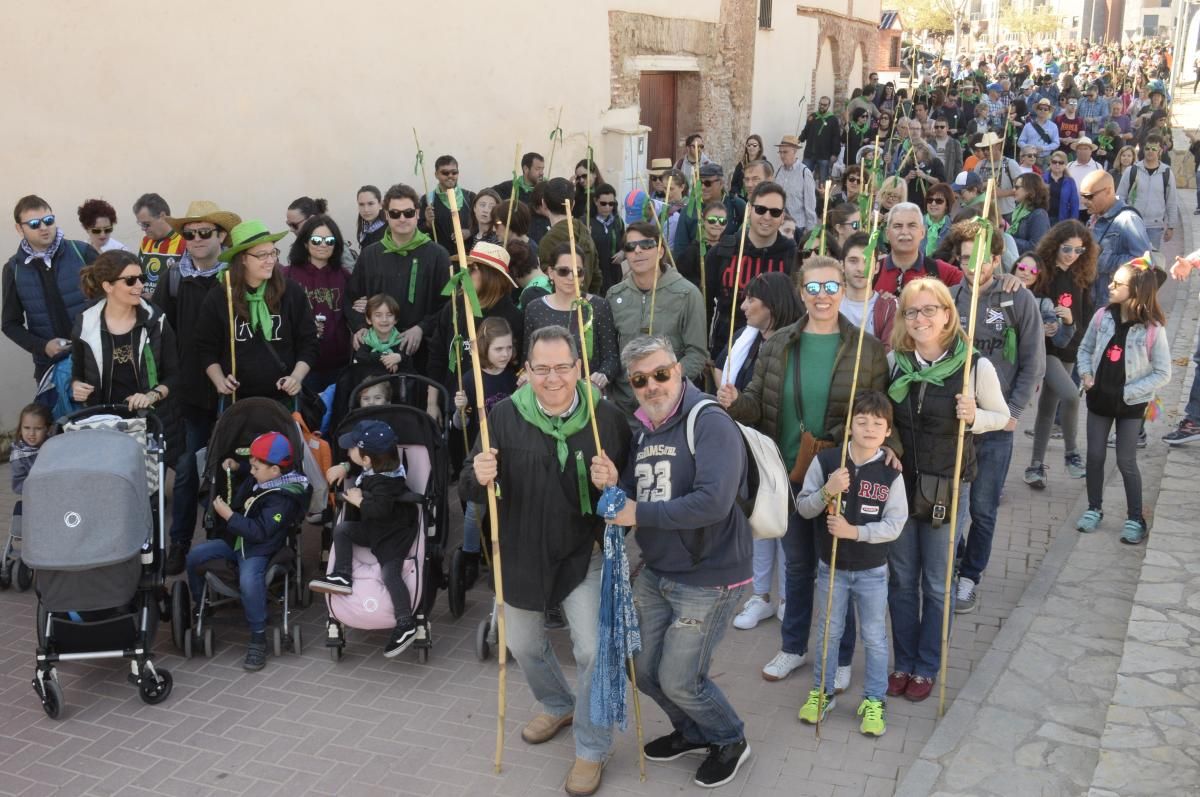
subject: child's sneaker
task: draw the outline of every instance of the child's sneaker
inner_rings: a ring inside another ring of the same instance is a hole
[[[1046,489],[1047,470],[1045,465],[1037,464],[1026,468],[1024,472],[1024,482],[1031,487],[1035,489]]]
[[[243,663],[243,668],[248,671],[261,671],[265,666],[267,647],[265,638],[260,641],[252,638],[247,647]]]
[[[873,698],[865,698],[856,712],[862,719],[860,726],[860,732],[864,735],[880,737],[886,732],[885,705],[881,700]]]
[[[814,689],[809,692],[808,699],[799,711],[798,717],[801,722],[814,725],[825,717],[836,704],[836,695],[826,695],[822,700],[821,689]]]
[[[1081,479],[1085,478],[1087,473],[1085,464],[1080,454],[1074,452],[1065,455],[1064,460],[1068,475],[1073,479]]]
[[[1077,530],[1083,533],[1090,533],[1096,530],[1100,523],[1103,517],[1103,512],[1096,509],[1089,508],[1080,517],[1076,524]]]
[[[330,594],[352,594],[352,579],[346,576],[335,573],[311,580],[309,584],[309,589],[314,592]]]
[[[411,646],[416,636],[417,630],[415,621],[410,618],[405,621],[399,622],[384,649],[383,655],[387,658],[392,658],[398,655]]]
[[[1139,520],[1129,519],[1124,524],[1122,534],[1120,538],[1121,542],[1130,545],[1136,545],[1142,543],[1145,539],[1147,535],[1147,527],[1144,520]]]

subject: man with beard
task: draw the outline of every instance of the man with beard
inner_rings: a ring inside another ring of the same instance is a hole
[[[419,229],[424,233],[433,235],[436,242],[452,254],[456,253],[453,222],[447,196],[452,190],[456,195],[458,213],[463,230],[469,230],[471,226],[471,209],[474,203],[475,193],[458,188],[459,174],[459,167],[455,157],[448,155],[442,155],[435,162],[436,186],[425,196],[421,197]]]

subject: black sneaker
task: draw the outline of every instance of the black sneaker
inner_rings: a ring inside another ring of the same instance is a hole
[[[173,542],[169,545],[165,567],[165,574],[168,576],[175,576],[183,573],[186,566],[186,558],[190,547]]]
[[[709,755],[698,769],[694,781],[696,785],[706,788],[714,788],[722,786],[732,781],[743,763],[749,758],[751,750],[746,740],[742,739],[738,742],[723,746],[711,745]]]
[[[705,743],[694,743],[687,741],[679,731],[673,731],[672,733],[649,742],[644,747],[644,754],[647,760],[662,762],[675,760],[687,754],[709,752],[709,745]]]
[[[243,668],[248,671],[257,671],[262,670],[265,666],[267,651],[267,647],[265,641],[258,642],[253,640],[248,644],[243,664]]]
[[[391,658],[397,656],[411,646],[417,634],[416,623],[410,618],[406,623],[398,624],[385,647],[383,653],[384,657]]]
[[[557,606],[547,610],[544,614],[544,630],[559,630],[567,627],[565,615],[561,606]]]
[[[472,589],[478,580],[480,572],[480,562],[481,556],[479,552],[469,552],[463,551],[464,572],[463,576],[464,588],[468,590]]]
[[[309,582],[309,589],[314,592],[333,594],[352,594],[352,579],[346,576],[334,573],[314,579]]]

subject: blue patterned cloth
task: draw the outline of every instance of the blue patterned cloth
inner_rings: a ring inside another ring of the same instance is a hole
[[[592,725],[610,727],[615,724],[624,730],[627,724],[626,683],[625,663],[642,648],[638,619],[633,600],[629,565],[624,542],[625,527],[616,525],[612,521],[625,504],[627,496],[616,486],[605,489],[597,504],[596,512],[608,521],[604,534],[602,581],[597,647],[591,687],[589,712]]]

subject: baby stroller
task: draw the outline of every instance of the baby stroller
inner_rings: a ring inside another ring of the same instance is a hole
[[[359,421],[371,419],[386,422],[397,436],[408,488],[424,497],[418,508],[418,533],[403,563],[403,577],[411,597],[417,633],[413,646],[421,663],[427,662],[432,642],[429,614],[441,582],[442,556],[448,510],[447,491],[449,469],[445,431],[424,410],[410,404],[388,404],[352,409],[342,420],[332,438],[335,444],[335,462],[348,461],[348,454],[335,443],[342,433],[350,432]],[[346,643],[345,626],[366,630],[391,630],[395,625],[392,602],[381,578],[380,565],[367,547],[353,546],[353,567],[354,593],[349,595],[326,595],[328,612],[326,645],[334,662],[342,659]],[[414,387],[422,391],[430,386],[439,391],[445,418],[449,405],[449,396],[445,389],[432,380],[413,374],[397,374],[365,380],[355,392],[385,381],[393,381],[393,397],[408,396]],[[340,502],[336,518],[340,522],[352,508]],[[335,558],[331,550],[327,572],[333,572]]]
[[[172,691],[171,673],[154,665],[151,649],[159,620],[158,596],[163,582],[163,498],[161,491],[164,444],[161,423],[153,413],[140,417],[120,405],[88,408],[66,417],[62,433],[51,437],[42,448],[24,486],[24,536],[21,553],[24,563],[35,570],[38,633],[37,668],[32,684],[48,717],[59,718],[65,703],[55,664],[61,661],[119,658],[131,659],[130,681],[138,686],[141,699],[148,704],[162,703]]]
[[[250,444],[257,435],[274,431],[287,436],[298,465],[307,448],[294,418],[280,403],[268,398],[255,397],[238,400],[221,414],[210,437],[202,477],[202,488],[209,495],[204,521],[210,539],[224,532],[224,523],[211,509],[212,498],[219,494],[227,497],[235,491],[235,480],[251,477],[246,474],[231,476],[222,469],[222,462]],[[204,585],[200,596],[191,595],[186,579],[175,580],[171,590],[171,618],[173,643],[189,659],[197,649],[207,658],[214,653],[214,634],[210,618],[216,608],[240,604],[240,590],[236,566],[225,560],[212,560],[199,566]],[[274,601],[280,605],[280,624],[272,626],[268,635],[273,655],[280,656],[286,644],[297,655],[302,649],[301,629],[291,623],[291,608],[295,602],[305,606],[311,598],[307,590],[298,548],[299,522],[289,532],[286,544],[270,559],[265,574],[269,604]]]

